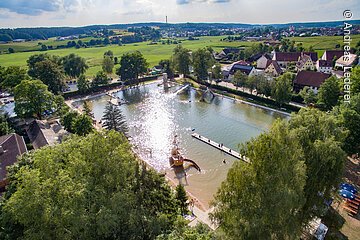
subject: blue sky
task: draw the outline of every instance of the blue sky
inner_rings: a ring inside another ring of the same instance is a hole
[[[360,7],[359,0],[246,0],[0,0],[0,27],[23,27],[46,26],[78,26],[94,24],[103,24],[124,23],[158,21],[165,21],[166,14],[170,22],[229,22],[252,23],[276,23],[343,20],[342,13],[344,10],[349,9],[353,11],[354,19],[360,19]]]

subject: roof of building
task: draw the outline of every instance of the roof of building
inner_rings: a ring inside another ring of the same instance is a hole
[[[324,60],[319,59],[318,62],[319,67],[332,67],[332,61]]]
[[[321,73],[323,72],[307,71],[302,71],[298,72],[295,78],[294,83],[299,85],[306,86],[316,87],[318,88],[325,80],[331,76],[331,74]]]
[[[252,62],[256,61],[264,55],[262,53],[258,53],[256,54],[255,54],[251,56],[247,59],[247,61]]]
[[[56,143],[60,142],[63,136],[67,134],[67,133],[59,123],[58,121],[48,122],[37,120],[33,120],[29,125],[27,129],[27,133],[31,142],[32,142],[34,148],[37,149],[42,147],[46,145],[53,145]]]
[[[280,75],[282,72],[282,70],[277,61],[273,60],[268,60],[269,65],[268,63],[267,68],[271,65],[273,65],[274,68],[278,75]]]
[[[275,52],[273,59],[274,60],[286,62],[297,62],[302,53],[310,56],[312,61],[315,62],[317,61],[318,57],[317,52],[280,52]]]
[[[323,54],[322,59],[325,60],[332,61],[334,58],[335,57],[338,59],[342,56],[344,55],[344,51],[342,50],[326,50]]]
[[[7,172],[6,167],[12,165],[17,161],[17,157],[27,152],[26,144],[25,143],[22,137],[15,133],[10,134],[6,135],[0,137],[0,181],[4,180],[6,177]]]
[[[348,55],[347,56],[347,57],[344,55],[339,58],[336,62],[336,64],[344,66],[349,66],[353,64],[357,59],[357,55],[355,54],[350,54]]]
[[[234,63],[234,65],[233,63],[230,71],[233,73],[237,71],[240,71],[245,74],[248,75],[250,74],[254,67],[250,65],[245,65]]]
[[[311,57],[309,55],[302,53],[301,54],[297,63],[296,64],[296,65],[298,68],[302,68],[306,63],[307,62],[310,60],[311,62]]]
[[[223,51],[226,55],[230,53],[239,53],[240,49],[238,48],[224,48]]]

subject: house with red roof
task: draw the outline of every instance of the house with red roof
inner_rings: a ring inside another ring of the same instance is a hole
[[[10,134],[6,135],[0,137],[0,192],[3,192],[5,190],[5,186],[8,184],[7,175],[7,167],[11,166],[17,162],[17,158],[23,154],[27,152],[27,148],[23,138],[19,135],[15,133]]]
[[[274,50],[272,60],[276,60],[278,63],[280,67],[287,67],[288,64],[292,63],[296,64],[299,60],[299,57],[301,57],[301,54],[305,54],[311,57],[312,62],[316,62],[318,59],[318,57],[317,52],[275,52]]]
[[[310,87],[316,93],[317,93],[319,88],[324,81],[332,75],[330,74],[320,72],[310,71],[301,71],[297,73],[297,74],[294,81],[294,92],[298,92],[306,86]]]

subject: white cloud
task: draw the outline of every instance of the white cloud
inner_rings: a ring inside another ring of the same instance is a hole
[[[0,0],[0,27],[39,26],[62,26],[69,25],[74,26],[94,24],[126,23],[133,22],[164,21],[166,14],[170,22],[230,22],[253,23],[275,23],[305,21],[315,21],[342,20],[342,11],[346,9],[350,9],[355,13],[360,11],[358,0],[349,0],[345,2],[341,2],[336,0],[302,0],[301,5],[298,4],[298,0],[274,0],[270,1],[266,0],[210,0],[4,0]]]

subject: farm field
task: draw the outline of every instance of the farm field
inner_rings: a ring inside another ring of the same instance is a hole
[[[114,56],[120,57],[123,53],[132,52],[138,50],[143,54],[151,66],[157,65],[160,60],[169,58],[172,54],[172,52],[176,45],[172,44],[168,45],[159,43],[150,46],[149,42],[142,42],[140,43],[127,44],[122,46],[112,45],[101,47],[82,48],[78,49],[72,48],[44,51],[22,52],[11,54],[4,54],[0,55],[0,66],[22,66],[26,67],[26,61],[31,55],[43,53],[45,52],[49,54],[63,56],[73,53],[85,58],[89,66],[86,74],[89,76],[95,75],[97,71],[101,70],[101,62],[105,51],[110,50],[114,52]],[[223,42],[219,40],[223,38],[223,36],[218,36],[214,37],[202,37],[198,40],[182,40],[182,45],[187,48],[194,50],[204,47],[209,46],[213,47],[217,51],[218,51],[225,47],[246,47],[251,46],[254,42]]]
[[[104,51],[111,50],[114,54],[114,56],[120,57],[123,53],[132,52],[138,50],[145,56],[150,66],[156,65],[160,60],[169,58],[172,54],[172,52],[176,45],[172,44],[169,45],[160,43],[151,45],[147,42],[143,42],[139,43],[127,44],[122,46],[112,45],[101,47],[82,48],[78,49],[72,48],[54,50],[50,50],[42,52],[38,51],[26,52],[22,52],[11,54],[4,54],[0,55],[0,66],[22,66],[26,67],[26,60],[32,55],[46,52],[49,54],[63,56],[73,53],[85,58],[89,66],[87,73],[87,76],[91,76],[95,75],[97,71],[101,70],[101,63]],[[202,37],[198,40],[182,40],[182,45],[186,48],[193,50],[204,47],[211,46],[216,51],[218,51],[225,47],[248,47],[255,43],[253,42],[241,41],[228,42],[220,41],[225,36],[215,36],[213,37]],[[342,36],[323,36],[321,37],[294,37],[289,39],[293,40],[297,43],[301,42],[305,48],[309,48],[311,46],[319,53],[319,57],[326,49],[334,49],[336,44],[342,44]],[[34,42],[16,43],[18,48],[22,47],[25,48],[32,44],[37,48],[38,41],[32,41]],[[360,35],[352,35],[352,46],[355,46],[358,41],[360,41]],[[48,41],[43,44],[54,45],[57,43],[65,44],[63,42],[57,42],[53,39]],[[6,48],[10,47],[15,44],[9,44]],[[82,39],[86,41],[88,39]]]

